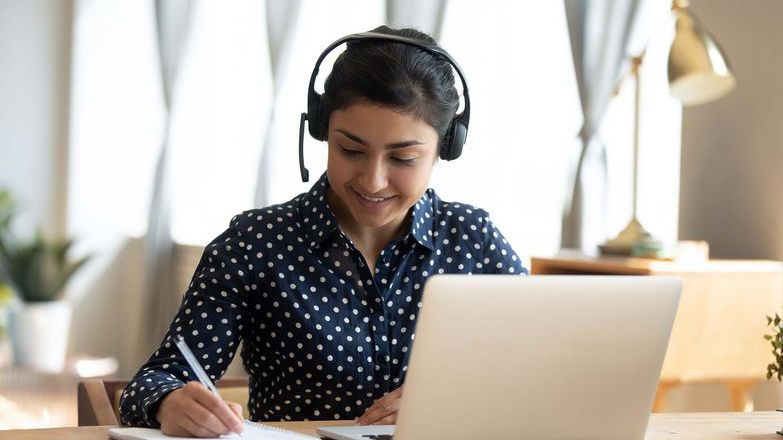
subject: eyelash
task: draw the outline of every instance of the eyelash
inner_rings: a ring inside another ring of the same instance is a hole
[[[392,160],[398,164],[404,166],[413,166],[416,164],[417,158],[407,159],[403,159],[395,157],[392,157]],[[343,154],[348,157],[355,157],[362,154],[361,151],[349,149],[342,146],[340,146],[340,149]]]

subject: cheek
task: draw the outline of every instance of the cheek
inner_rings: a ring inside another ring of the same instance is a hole
[[[407,198],[415,201],[419,199],[429,185],[429,183],[433,168],[433,164],[427,163],[425,165],[414,168],[404,169],[398,174],[395,183],[398,189],[406,194]]]
[[[330,148],[328,153],[327,162],[327,176],[329,181],[332,186],[338,185],[346,179],[346,175],[350,174],[349,163],[339,154],[335,152]]]

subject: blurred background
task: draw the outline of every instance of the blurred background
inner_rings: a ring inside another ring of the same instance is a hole
[[[87,377],[130,377],[157,346],[185,290],[205,244],[225,229],[233,215],[247,209],[286,201],[310,187],[299,178],[296,150],[299,114],[305,111],[307,84],[316,58],[329,43],[344,35],[385,25],[417,28],[433,35],[459,62],[467,77],[472,103],[470,131],[462,159],[437,164],[431,184],[444,199],[464,201],[487,209],[521,257],[554,257],[567,250],[591,257],[635,215],[655,239],[655,250],[674,250],[685,240],[708,244],[710,259],[783,260],[783,128],[783,87],[780,80],[783,3],[776,0],[695,0],[683,5],[718,42],[737,83],[728,94],[694,107],[671,95],[668,72],[677,15],[668,0],[469,1],[465,0],[146,0],[0,0],[0,175],[1,233],[27,275],[32,261],[44,261],[36,274],[52,283],[21,286],[6,268],[0,293],[0,428],[75,425],[75,382]],[[732,397],[718,384],[692,383],[672,389],[665,401],[669,411],[730,410]],[[774,409],[783,399],[776,382],[755,381],[751,392],[756,409]],[[325,170],[326,144],[305,138],[305,156],[313,180]],[[65,303],[58,317],[13,318],[14,311],[34,303]],[[40,347],[60,335],[64,342],[46,353],[63,352],[61,359],[26,360],[37,355],[11,346]],[[64,321],[58,330],[38,330],[36,321]],[[316,83],[319,91],[338,49],[327,60]],[[31,291],[51,293],[44,300],[24,296]],[[633,59],[643,54],[643,60],[635,74]],[[232,365],[230,375],[242,375],[241,366]],[[639,151],[634,165],[634,138]]]

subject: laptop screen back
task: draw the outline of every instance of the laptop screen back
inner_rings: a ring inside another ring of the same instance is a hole
[[[477,276],[445,275],[432,277],[426,285],[394,440],[407,440],[431,438],[470,439],[480,438],[507,439],[531,438],[542,439],[641,439],[644,435],[679,298],[681,281],[668,277],[560,276]]]

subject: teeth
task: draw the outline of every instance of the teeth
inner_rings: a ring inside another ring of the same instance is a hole
[[[359,195],[364,199],[369,201],[372,202],[377,203],[381,202],[385,200],[385,198],[381,198],[371,197],[366,196],[360,193]]]

